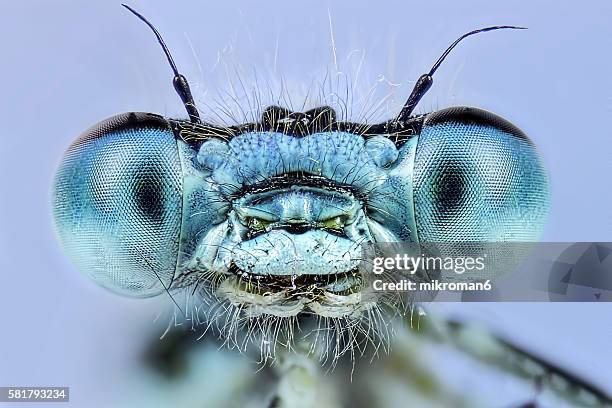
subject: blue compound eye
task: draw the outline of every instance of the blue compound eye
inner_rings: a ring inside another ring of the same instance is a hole
[[[78,268],[103,286],[121,294],[140,297],[157,295],[171,284],[176,267],[181,221],[182,199],[182,176],[177,146],[173,133],[165,120],[154,115],[142,114],[126,114],[111,118],[91,128],[70,146],[61,163],[55,178],[53,192],[53,208],[57,229],[62,243]]]
[[[414,191],[415,214],[419,239],[424,242],[486,241],[533,241],[539,237],[548,212],[549,198],[548,179],[536,150],[531,142],[521,131],[505,120],[485,111],[472,108],[450,108],[435,113],[426,118],[416,148],[413,185]]]

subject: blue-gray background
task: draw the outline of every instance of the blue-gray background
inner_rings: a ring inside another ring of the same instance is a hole
[[[229,105],[237,118],[252,117],[232,105],[233,98],[247,111],[256,76],[264,104],[271,101],[267,89],[289,96],[294,108],[300,109],[310,88],[309,107],[319,101],[334,102],[349,89],[352,119],[384,119],[398,111],[416,79],[457,35],[481,26],[504,24],[525,25],[529,31],[489,33],[465,41],[448,59],[436,75],[434,87],[418,107],[423,111],[463,104],[489,109],[512,121],[530,135],[540,149],[551,176],[553,209],[543,239],[551,241],[612,241],[612,190],[608,179],[612,173],[612,3],[605,1],[562,2],[556,1],[501,1],[252,2],[138,1],[130,3],[155,23],[172,49],[178,65],[191,81],[204,116],[216,120],[217,104]],[[83,129],[118,112],[145,111],[184,117],[178,98],[173,93],[169,68],[150,31],[113,1],[3,1],[0,5],[0,187],[0,385],[71,385],[76,403],[89,406],[87,394],[102,401],[104,390],[120,393],[139,345],[146,341],[144,334],[155,333],[152,322],[165,300],[138,301],[117,297],[99,288],[78,274],[64,257],[56,241],[50,217],[50,184],[55,168],[67,146]],[[546,355],[612,389],[612,306],[578,304],[447,305],[446,311],[480,319]]]

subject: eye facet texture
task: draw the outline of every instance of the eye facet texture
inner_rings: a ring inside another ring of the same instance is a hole
[[[77,267],[101,285],[121,294],[138,297],[155,296],[170,286],[175,272],[180,234],[182,202],[182,183],[181,168],[175,137],[170,129],[151,124],[133,125],[127,123],[135,118],[121,115],[103,122],[86,132],[69,148],[56,174],[53,191],[53,208],[57,230],[64,247]]]
[[[454,116],[445,111],[443,120],[426,121],[419,138],[416,152],[413,181],[415,213],[419,240],[423,242],[446,242],[469,241],[493,242],[500,241],[533,241],[538,239],[547,216],[549,203],[548,179],[537,152],[529,139],[511,124],[484,111],[464,109],[469,113]]]

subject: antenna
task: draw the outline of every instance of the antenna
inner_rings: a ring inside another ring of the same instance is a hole
[[[191,93],[189,85],[186,77],[179,73],[175,63],[168,48],[163,40],[160,33],[157,30],[146,18],[129,6],[125,4],[121,4],[124,7],[135,15],[147,25],[154,33],[165,54],[170,65],[174,73],[173,84],[175,89],[182,101],[192,123],[201,123],[200,117]]]
[[[397,121],[403,121],[407,120],[418,103],[425,94],[430,88],[433,82],[433,75],[450,52],[464,39],[469,36],[480,33],[490,31],[502,29],[526,29],[526,27],[510,26],[493,26],[472,31],[462,35],[449,46],[434,64],[428,73],[421,75],[417,81],[408,99],[404,105],[396,120]]]

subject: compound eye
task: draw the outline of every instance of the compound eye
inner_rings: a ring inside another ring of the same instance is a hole
[[[532,241],[538,239],[547,216],[549,203],[548,178],[534,145],[521,131],[505,120],[485,111],[472,108],[450,108],[430,115],[426,119],[417,144],[415,160],[413,185],[416,223],[420,241],[441,242],[474,241],[490,242],[503,241]]]
[[[181,222],[182,198],[182,174],[176,141],[164,118],[146,114],[126,114],[111,118],[91,128],[72,144],[63,158],[55,177],[53,191],[53,209],[56,225],[61,242],[77,267],[103,286],[124,295],[143,297],[157,295],[170,286],[176,269]]]

